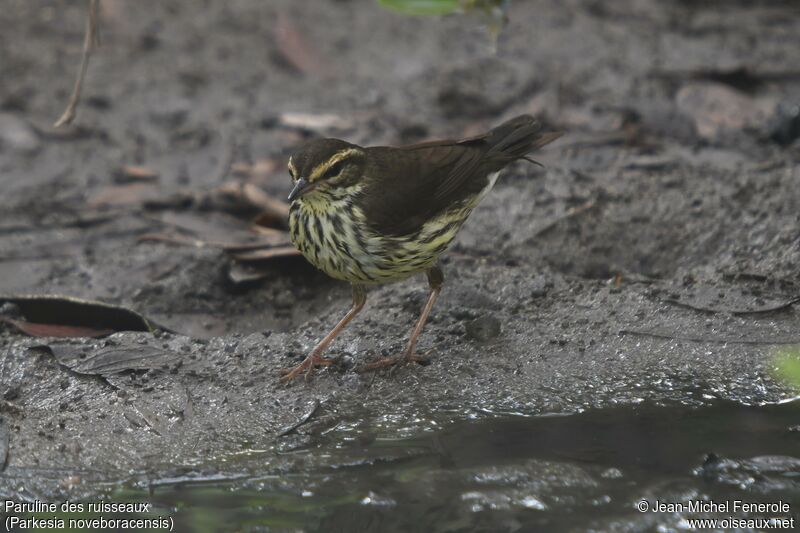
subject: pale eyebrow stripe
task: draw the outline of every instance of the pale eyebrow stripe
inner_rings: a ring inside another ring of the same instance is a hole
[[[309,181],[314,181],[323,175],[330,167],[343,160],[353,155],[361,153],[358,149],[350,148],[339,151],[326,161],[314,168],[309,178]]]
[[[288,163],[288,167],[292,176],[296,177],[297,175],[297,170],[294,164],[293,159],[290,155],[290,157]]]

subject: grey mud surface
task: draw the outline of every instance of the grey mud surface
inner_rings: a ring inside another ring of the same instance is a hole
[[[351,423],[389,437],[494,413],[571,413],[598,407],[652,402],[701,406],[722,398],[751,405],[785,399],[793,393],[773,378],[773,355],[780,346],[800,342],[800,309],[787,303],[800,295],[800,155],[798,131],[800,16],[793,2],[514,2],[494,55],[476,17],[417,19],[395,15],[366,0],[331,2],[150,2],[147,10],[119,0],[103,1],[102,45],[92,59],[76,126],[56,134],[49,126],[64,108],[79,60],[84,18],[83,3],[7,0],[0,16],[0,184],[0,294],[64,294],[127,306],[175,332],[121,332],[101,340],[30,338],[5,325],[0,328],[0,407],[9,453],[0,493],[31,497],[100,493],[119,481],[168,479],[198,472],[211,476],[242,471],[237,458],[258,453],[261,474],[299,469],[283,448],[301,445],[308,434]],[[425,297],[424,277],[371,290],[366,310],[328,352],[343,363],[287,388],[277,383],[278,370],[297,363],[349,306],[349,289],[296,260],[278,261],[267,280],[237,287],[225,277],[230,261],[218,250],[139,241],[141,234],[162,230],[165,217],[199,216],[223,228],[232,216],[167,201],[183,190],[207,191],[229,179],[228,163],[276,160],[280,166],[257,184],[280,198],[289,191],[284,158],[310,135],[335,135],[360,143],[381,144],[471,134],[525,111],[567,134],[537,156],[547,167],[513,166],[470,219],[443,264],[447,283],[420,344],[432,363],[376,375],[354,372],[364,362],[400,349]],[[82,375],[67,364],[117,346],[157,354],[157,369]],[[117,199],[132,192],[117,181],[119,167],[136,164],[158,170],[154,209]],[[289,112],[340,116],[313,132],[285,126],[281,116]],[[318,402],[320,406],[302,429],[279,438]]]

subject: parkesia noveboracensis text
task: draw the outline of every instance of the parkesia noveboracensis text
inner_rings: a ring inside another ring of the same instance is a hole
[[[282,379],[287,382],[305,372],[308,378],[315,367],[332,364],[321,355],[333,340],[362,309],[366,300],[365,286],[400,280],[419,272],[426,272],[431,292],[403,352],[398,357],[384,358],[365,366],[368,371],[403,362],[422,361],[415,353],[415,345],[443,283],[443,274],[437,263],[473,209],[494,184],[500,171],[513,161],[526,158],[526,154],[556,139],[560,133],[542,132],[540,123],[531,116],[523,115],[510,120],[484,134],[460,140],[441,140],[399,147],[362,147],[337,139],[323,139],[312,141],[292,156],[287,164],[295,185],[288,198],[291,203],[289,223],[291,239],[308,261],[332,277],[351,282],[353,301],[351,309],[299,365],[285,372]]]

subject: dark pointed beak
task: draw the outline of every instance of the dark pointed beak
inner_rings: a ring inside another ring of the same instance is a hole
[[[310,190],[310,185],[306,178],[300,177],[296,182],[294,187],[290,193],[288,197],[288,201],[290,202],[304,193]]]

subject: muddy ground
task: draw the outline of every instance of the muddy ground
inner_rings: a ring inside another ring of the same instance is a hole
[[[481,17],[410,18],[394,14],[367,0],[313,2],[150,2],[147,9],[121,0],[102,1],[102,44],[92,59],[76,124],[58,132],[49,127],[65,106],[80,57],[85,12],[83,2],[8,0],[0,15],[0,295],[59,294],[117,304],[137,311],[169,331],[121,332],[99,340],[26,337],[10,325],[0,325],[0,393],[7,462],[0,493],[19,498],[91,495],[108,489],[106,482],[162,479],[194,472],[235,471],[235,458],[261,449],[264,473],[298,467],[274,452],[287,441],[301,446],[305,434],[349,422],[392,436],[495,412],[560,413],[646,401],[703,405],[721,398],[749,404],[778,401],[793,394],[773,377],[773,355],[782,346],[800,342],[800,310],[792,303],[800,294],[800,14],[794,2],[513,2],[494,55]],[[356,373],[360,364],[400,349],[426,295],[424,277],[373,289],[365,311],[329,350],[342,364],[286,388],[277,382],[278,369],[297,363],[349,306],[349,289],[290,256],[260,266],[262,279],[244,284],[230,280],[231,260],[218,249],[149,241],[141,236],[186,227],[224,241],[230,227],[241,233],[250,215],[197,199],[230,179],[249,180],[279,198],[288,193],[285,157],[313,135],[334,135],[359,143],[397,143],[473,133],[526,111],[567,135],[538,154],[546,169],[519,164],[509,170],[467,223],[443,264],[447,284],[419,346],[432,363],[377,375]],[[137,365],[85,372],[80,362],[130,347],[149,358]],[[132,183],[124,165],[144,166],[158,175]],[[303,428],[279,438],[319,401],[320,405]],[[233,170],[262,161],[265,172],[237,175]]]

